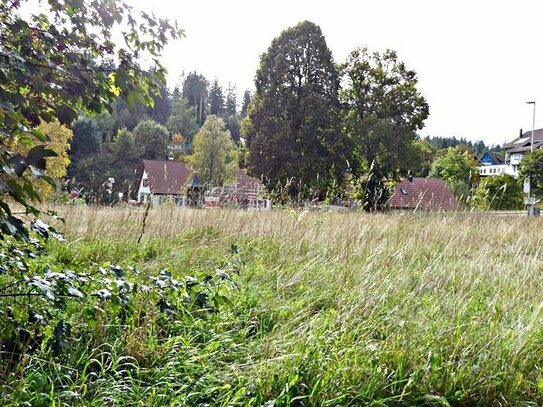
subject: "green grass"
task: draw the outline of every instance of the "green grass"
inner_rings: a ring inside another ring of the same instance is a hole
[[[70,351],[58,356],[44,348],[26,354],[16,367],[0,376],[2,405],[62,406],[67,405],[96,406],[359,406],[448,406],[515,405],[534,406],[543,404],[543,221],[534,219],[400,214],[370,216],[360,213],[196,211],[167,208],[151,210],[140,246],[136,244],[144,211],[136,209],[56,208],[66,216],[70,244],[51,243],[46,262],[80,271],[92,263],[134,265],[146,276],[167,268],[177,278],[214,271],[229,259],[231,244],[238,245],[241,265],[236,287],[226,294],[232,303],[211,314],[188,313],[169,318],[144,296],[138,297],[134,311],[139,317],[125,326],[106,313],[89,325],[84,304],[76,303],[66,311],[72,325]]]

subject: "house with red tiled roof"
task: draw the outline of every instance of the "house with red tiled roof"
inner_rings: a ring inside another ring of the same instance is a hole
[[[136,183],[137,191],[137,200],[141,203],[147,203],[150,199],[154,205],[168,200],[172,200],[179,205],[184,205],[185,193],[185,184],[189,181],[190,171],[185,163],[170,161],[143,160],[143,164],[139,171]]]
[[[249,176],[242,170],[238,168],[234,171],[234,176],[230,182],[222,186],[211,188],[206,197],[205,201],[207,206],[233,206],[241,208],[254,209],[271,209],[271,201],[262,198],[265,191],[263,184],[257,179]]]
[[[444,180],[438,179],[414,177],[408,177],[395,187],[394,192],[389,201],[389,207],[392,209],[415,210],[449,211],[458,209],[460,205],[446,184]]]
[[[201,185],[197,175],[193,175],[185,163],[170,161],[143,160],[143,164],[139,170],[136,182],[137,198],[138,203],[146,203],[151,201],[154,206],[167,201],[173,201],[176,205],[183,206],[187,205],[187,189],[195,189],[194,181],[198,178],[198,189],[203,190],[210,186]],[[219,206],[226,203],[238,203],[243,207],[259,206],[258,196],[263,187],[259,180],[248,176],[244,171],[237,169],[232,183],[225,186],[211,188],[207,191],[204,203],[210,202],[210,206]]]

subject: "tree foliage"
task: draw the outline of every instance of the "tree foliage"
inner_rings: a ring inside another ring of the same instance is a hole
[[[425,139],[416,139],[411,145],[411,153],[406,163],[411,175],[419,177],[426,177],[429,175],[432,165],[437,153],[437,148]]]
[[[413,150],[412,144],[416,141],[416,131],[422,128],[429,113],[428,104],[417,89],[417,77],[415,72],[407,68],[394,51],[389,50],[383,53],[369,53],[366,48],[354,50],[349,56],[346,63],[340,66],[344,85],[341,94],[341,100],[344,106],[343,125],[353,147],[352,171],[355,178],[362,177],[372,181],[362,188],[366,191],[363,205],[366,210],[374,210],[381,206],[387,198],[387,194],[383,193],[386,181],[397,177],[401,173],[410,169],[405,167]]]
[[[44,144],[30,148],[25,156],[9,148],[14,139],[29,146],[46,139],[38,127],[41,121],[51,122],[57,119],[63,124],[70,124],[77,116],[77,111],[99,112],[106,109],[120,95],[132,103],[139,102],[152,103],[151,94],[157,90],[157,83],[164,80],[165,72],[157,60],[168,38],[178,38],[183,34],[175,25],[144,13],[136,13],[125,2],[104,0],[85,1],[79,0],[51,0],[46,3],[49,12],[25,17],[19,11],[21,0],[7,0],[0,3],[0,218],[0,235],[17,235],[24,238],[23,223],[14,216],[6,202],[8,196],[22,204],[29,213],[39,213],[31,202],[39,198],[32,186],[31,177],[41,177],[45,168],[45,157],[55,154]],[[143,70],[136,62],[143,55],[149,56],[157,66],[154,71]],[[116,47],[113,41],[122,23],[124,46]],[[104,62],[108,60],[116,60],[115,67]]]
[[[431,177],[444,179],[452,190],[457,199],[465,202],[471,195],[472,186],[479,178],[478,165],[469,150],[458,147],[450,147],[442,152],[434,161],[429,176]]]
[[[213,82],[209,91],[209,111],[211,115],[220,116],[224,115],[225,107],[225,100],[222,88],[219,83],[217,78]]]
[[[468,147],[476,156],[480,158],[487,152],[495,152],[499,153],[501,149],[500,145],[495,144],[491,145],[487,145],[481,140],[473,142],[464,138],[448,137],[432,136],[434,137],[427,136],[424,140],[428,142],[436,148],[439,149],[446,149],[450,147],[455,147],[459,145],[464,145]]]
[[[519,169],[519,177],[522,179],[529,178],[531,182],[531,188],[533,193],[538,197],[543,198],[543,148],[538,149],[528,153],[521,162]]]
[[[225,109],[223,117],[226,123],[226,127],[229,131],[234,142],[237,144],[240,142],[241,126],[241,117],[238,113],[237,109],[237,105],[236,86],[229,84],[226,92],[225,103]]]
[[[228,131],[225,128],[224,120],[214,116],[209,116],[200,130],[194,138],[193,145],[193,155],[189,157],[189,161],[204,183],[208,185],[218,186],[222,185],[226,182],[233,176],[233,172],[237,166],[237,158],[235,146]]]
[[[225,104],[225,114],[228,116],[236,115],[237,113],[237,103],[236,86],[231,84],[229,84],[227,90],[226,89]]]
[[[508,174],[501,174],[494,176],[486,177],[481,180],[475,191],[473,203],[476,208],[487,210],[509,210],[522,209],[524,195],[522,187],[519,180]]]
[[[168,150],[169,134],[167,128],[160,124],[152,120],[146,120],[140,122],[133,131],[135,142],[143,148],[142,158],[153,160],[160,160],[167,159],[168,155]]]
[[[184,136],[190,142],[198,130],[198,126],[196,118],[196,111],[194,106],[189,106],[187,100],[180,95],[173,97],[172,103],[171,114],[167,121],[167,127],[171,134],[179,133]]]
[[[25,0],[5,0],[0,3],[0,312],[1,321],[0,342],[3,380],[16,367],[28,368],[22,360],[38,349],[57,357],[66,349],[71,335],[68,309],[78,307],[73,303],[96,295],[95,305],[115,297],[120,323],[124,323],[121,308],[129,304],[130,284],[118,283],[112,293],[106,289],[113,280],[103,280],[94,285],[96,275],[57,268],[53,270],[41,262],[46,251],[43,241],[53,236],[62,239],[55,229],[36,217],[43,215],[34,205],[41,197],[35,183],[38,178],[54,185],[53,175],[62,176],[67,161],[65,153],[70,133],[56,124],[68,125],[75,121],[80,112],[94,114],[108,109],[119,96],[129,103],[153,103],[152,95],[158,90],[157,83],[164,82],[165,72],[157,60],[167,39],[178,38],[183,34],[176,26],[146,13],[137,13],[121,0],[58,0],[38,1],[44,13],[29,15],[20,9]],[[79,155],[89,161],[91,152],[102,140],[98,135],[89,149],[79,149]],[[143,70],[136,61],[147,56],[157,67],[151,71]],[[23,206],[28,217],[20,217],[11,210],[13,200]],[[112,271],[120,281],[122,269],[115,267]],[[95,125],[88,134],[94,137],[98,133]],[[59,161],[50,162],[49,173],[46,167],[51,156]],[[116,45],[113,39],[124,39],[124,44]],[[46,403],[41,394],[37,406]],[[100,178],[106,175],[101,167]]]
[[[84,117],[77,120],[72,126],[73,136],[70,145],[70,155],[73,159],[75,161],[97,154],[100,148],[101,143],[99,130],[98,129],[96,119],[88,117]]]
[[[70,146],[70,141],[73,136],[73,132],[65,126],[57,122],[53,122],[47,123],[45,122],[40,125],[39,130],[48,137],[47,147],[55,152],[56,156],[52,157],[46,158],[46,169],[45,173],[53,179],[57,186],[67,174],[67,169],[70,164],[70,159],[68,153]],[[53,186],[42,180],[38,180],[35,184],[35,189],[43,199],[50,198],[54,190]]]
[[[242,118],[245,118],[247,114],[248,110],[250,104],[252,99],[252,95],[250,91],[247,89],[244,93],[241,108],[240,114]]]
[[[152,94],[153,104],[147,107],[147,115],[153,120],[165,126],[171,113],[171,103],[170,96],[168,88],[165,83],[157,83],[158,91],[156,94]]]
[[[186,99],[189,106],[195,109],[197,123],[200,127],[205,122],[205,112],[208,100],[208,82],[204,76],[195,72],[190,72],[187,76],[183,84],[182,96]]]
[[[312,196],[315,189],[322,188],[342,177],[347,166],[345,138],[341,135],[338,117],[338,96],[339,82],[332,56],[320,28],[308,20],[284,31],[275,39],[262,57],[255,81],[256,91],[242,128],[249,148],[248,169],[253,176],[263,179],[268,188],[272,190],[291,181],[291,195]]]

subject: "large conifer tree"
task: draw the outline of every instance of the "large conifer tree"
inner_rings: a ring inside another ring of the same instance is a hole
[[[344,172],[347,162],[345,140],[341,133],[337,115],[339,82],[332,56],[320,28],[312,22],[304,21],[280,34],[262,57],[255,82],[256,91],[243,127],[249,150],[248,167],[252,176],[261,177],[270,190],[290,182],[291,193],[302,197],[312,195],[317,190],[335,182]]]

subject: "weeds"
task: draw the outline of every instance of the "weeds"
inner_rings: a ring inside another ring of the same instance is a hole
[[[120,318],[121,303],[100,306],[99,295],[70,307],[70,332],[65,336],[71,347],[60,359],[45,345],[28,352],[2,379],[2,405],[28,405],[263,406],[405,406],[540,405],[543,401],[543,322],[542,305],[543,238],[540,220],[528,219],[422,215],[370,215],[351,213],[204,211],[150,208],[144,236],[139,246],[134,244],[141,230],[137,209],[97,209],[74,207],[64,208],[70,245],[50,244],[49,262],[76,269],[97,260],[115,259],[134,285],[166,284],[183,285],[182,295],[170,293],[161,306],[158,294],[139,293],[133,300],[125,323]],[[205,286],[207,307],[222,311],[185,310],[186,276],[195,276],[203,285],[208,275],[225,285]],[[134,275],[126,266],[134,265],[139,273]],[[89,324],[88,313],[96,315]]]

